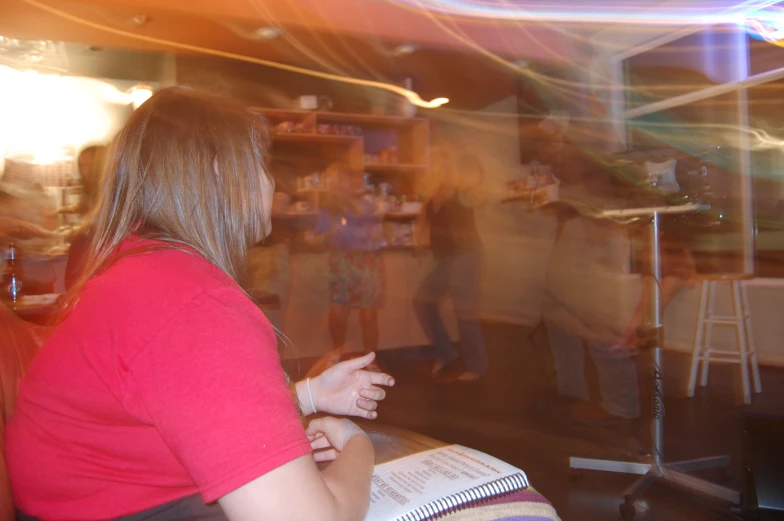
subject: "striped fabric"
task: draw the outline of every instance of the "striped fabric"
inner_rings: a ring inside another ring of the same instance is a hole
[[[561,521],[552,505],[539,493],[530,488],[497,499],[486,502],[468,509],[446,515],[439,518],[444,521]]]

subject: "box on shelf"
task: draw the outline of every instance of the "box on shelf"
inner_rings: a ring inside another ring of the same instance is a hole
[[[560,181],[552,172],[551,168],[547,166],[537,165],[532,165],[526,168],[528,175],[520,179],[507,182],[508,195],[503,199],[508,201],[513,200],[529,204],[532,207],[537,208],[558,201],[560,194]]]

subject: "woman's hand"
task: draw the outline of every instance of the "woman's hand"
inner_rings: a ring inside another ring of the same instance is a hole
[[[394,380],[391,376],[381,373],[363,370],[375,359],[375,353],[370,353],[365,356],[340,363],[326,370],[317,377],[310,380],[310,386],[314,404],[318,412],[324,412],[340,415],[356,416],[374,420],[377,416],[376,410],[379,401],[383,400],[386,394],[385,390],[378,386],[394,386]],[[305,412],[312,412],[305,382],[298,382],[297,387],[297,392]]]
[[[361,428],[349,420],[330,417],[318,418],[310,422],[306,431],[312,447],[314,460],[318,462],[325,461],[331,461],[337,458],[338,454],[343,451],[349,439],[355,435],[365,435]]]
[[[628,323],[623,333],[618,339],[616,343],[609,348],[617,357],[625,357],[634,356],[639,353],[640,345],[640,339],[639,332],[642,322],[639,316],[636,314]]]

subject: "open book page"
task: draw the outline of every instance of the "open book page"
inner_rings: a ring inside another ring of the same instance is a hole
[[[393,521],[416,509],[440,499],[517,474],[523,476],[523,481],[527,484],[524,473],[520,470],[502,461],[475,450],[457,445],[452,445],[415,454],[376,466],[372,477],[370,509],[364,521]]]

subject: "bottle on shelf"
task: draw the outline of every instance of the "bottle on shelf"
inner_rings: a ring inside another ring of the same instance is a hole
[[[6,262],[3,270],[2,281],[2,299],[6,301],[14,308],[22,295],[21,265],[17,248],[12,241],[8,248],[6,256]]]

